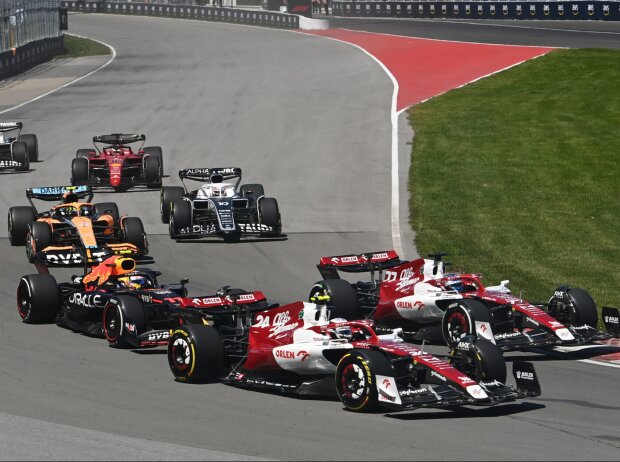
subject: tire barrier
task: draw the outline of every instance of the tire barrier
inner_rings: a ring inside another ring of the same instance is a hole
[[[193,19],[202,20],[244,24],[276,28],[299,29],[299,16],[271,11],[253,10],[246,10],[235,8],[191,5],[142,3],[118,3],[75,1],[63,1],[62,5],[67,7],[68,11],[75,12],[139,15]]]
[[[583,0],[546,2],[542,1],[509,1],[505,2],[491,1],[470,2],[466,1],[451,1],[447,2],[435,1],[426,2],[412,1],[346,1],[334,0],[332,4],[334,16],[357,17],[381,17],[426,18],[479,19],[512,19],[567,20],[599,20],[620,21],[620,1]]]
[[[50,60],[55,56],[65,52],[64,41],[64,35],[57,37],[43,39],[31,42],[16,48],[0,53],[0,79],[4,79],[21,73],[34,66]]]

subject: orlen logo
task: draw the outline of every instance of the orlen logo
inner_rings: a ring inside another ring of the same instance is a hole
[[[530,372],[517,371],[516,374],[516,378],[519,379],[533,381],[534,379],[534,373]]]
[[[387,379],[384,379],[382,383],[384,388],[387,390],[390,386],[391,385],[390,380],[386,378]]]
[[[301,361],[303,364],[303,361],[309,357],[310,357],[309,353],[303,350],[300,350],[297,354],[298,357],[301,356]]]

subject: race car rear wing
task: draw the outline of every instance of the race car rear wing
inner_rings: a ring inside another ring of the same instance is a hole
[[[127,144],[141,141],[145,141],[146,137],[144,134],[128,134],[115,133],[107,135],[97,135],[93,136],[93,143],[100,143],[112,145],[123,145]]]
[[[374,252],[360,254],[354,254],[322,257],[317,267],[323,279],[339,279],[338,271],[353,273],[382,270],[394,267],[404,263],[394,250]]]
[[[88,198],[87,202],[91,201],[94,194],[91,186],[85,185],[80,186],[58,186],[38,187],[28,188],[26,194],[28,199],[37,199],[45,201],[59,201],[68,193],[75,193],[79,199]]]
[[[24,127],[23,126],[22,122],[0,122],[0,132],[6,132],[14,130],[20,130]]]
[[[241,168],[237,167],[218,167],[216,168],[192,168],[179,170],[179,178],[182,180],[186,179],[198,181],[209,181],[212,174],[221,174],[225,181],[226,180],[234,178],[241,178],[242,174]]]

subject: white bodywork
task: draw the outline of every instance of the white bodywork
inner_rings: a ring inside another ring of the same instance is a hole
[[[219,198],[228,197],[233,197],[237,195],[234,185],[227,183],[208,183],[203,185],[197,192],[196,198],[199,199]]]

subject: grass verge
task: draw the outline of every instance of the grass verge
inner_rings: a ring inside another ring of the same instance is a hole
[[[620,50],[558,50],[496,75],[447,93],[410,109],[409,119],[415,132],[410,177],[410,222],[416,233],[416,245],[420,255],[439,250],[447,251],[454,270],[482,273],[487,284],[496,284],[501,279],[510,279],[513,294],[525,289],[524,298],[533,301],[546,301],[559,284],[569,284],[589,291],[599,307],[620,305]]]
[[[79,57],[99,55],[110,55],[110,49],[106,46],[98,42],[89,39],[73,36],[74,35],[65,34],[64,41],[66,52],[56,57],[62,58]]]

